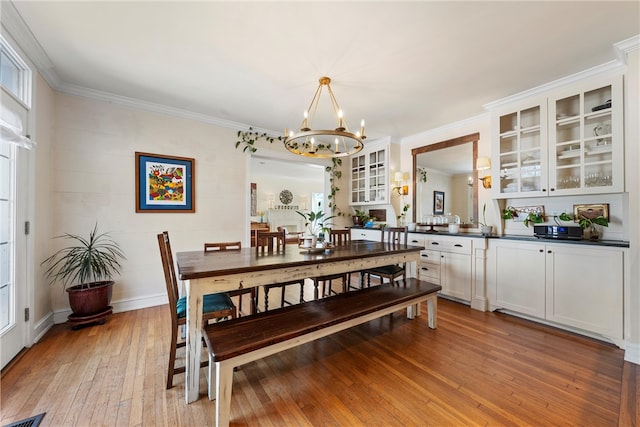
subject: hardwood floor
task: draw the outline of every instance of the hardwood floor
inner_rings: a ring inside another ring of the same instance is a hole
[[[438,329],[434,331],[426,327],[426,315],[411,322],[400,312],[243,366],[235,373],[231,413],[231,425],[338,425],[342,426],[439,425],[537,425],[638,426],[639,366],[623,362],[623,351],[614,346],[502,314],[477,312],[455,302],[439,299]],[[214,402],[208,402],[204,380],[201,399],[189,406],[184,401],[184,375],[175,376],[174,389],[164,390],[170,322],[166,305],[113,315],[106,324],[73,331],[66,325],[57,325],[1,376],[1,425],[46,412],[41,426],[129,426],[213,426]]]

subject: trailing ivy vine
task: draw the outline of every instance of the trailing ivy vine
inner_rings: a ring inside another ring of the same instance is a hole
[[[242,146],[242,151],[245,152],[255,153],[258,149],[256,145],[261,139],[272,144],[276,140],[284,142],[284,137],[280,136],[274,137],[269,135],[265,132],[255,132],[251,126],[248,131],[238,131],[237,134],[238,139],[235,144],[236,149]],[[347,215],[336,205],[336,196],[340,189],[337,185],[336,181],[342,177],[342,172],[340,168],[342,164],[342,158],[332,158],[332,165],[325,168],[325,172],[329,173],[330,189],[330,193],[328,196],[330,210],[334,216],[342,216]]]
[[[238,131],[237,136],[239,138],[236,142],[235,146],[236,150],[239,146],[243,145],[243,152],[246,152],[248,149],[251,153],[255,153],[257,151],[257,147],[255,145],[261,138],[268,142],[272,143],[276,140],[280,141],[284,141],[284,138],[282,136],[274,137],[269,135],[265,132],[259,133],[261,132],[254,131],[251,126],[248,131]]]

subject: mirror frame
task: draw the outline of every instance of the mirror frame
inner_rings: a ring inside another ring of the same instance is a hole
[[[412,213],[414,222],[418,223],[416,216],[417,196],[417,155],[468,143],[472,143],[472,161],[473,169],[472,173],[473,179],[473,209],[475,222],[468,224],[461,224],[461,228],[478,228],[478,173],[476,167],[478,152],[478,143],[480,136],[480,132],[474,133],[428,145],[415,148],[411,150],[413,162],[413,209]]]

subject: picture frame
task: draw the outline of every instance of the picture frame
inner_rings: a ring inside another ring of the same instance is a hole
[[[441,191],[434,191],[433,194],[433,214],[436,215],[443,215],[445,210],[444,208],[445,204],[445,193]]]
[[[194,189],[195,160],[191,158],[141,152],[135,152],[135,185],[136,213],[195,213]]]
[[[579,204],[577,205],[573,205],[574,213],[574,222],[578,223],[580,220],[580,216],[588,219],[593,219],[599,216],[603,216],[609,222],[609,204]]]

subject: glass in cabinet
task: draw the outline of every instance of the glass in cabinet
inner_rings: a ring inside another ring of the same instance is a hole
[[[389,190],[388,179],[388,147],[371,147],[358,154],[351,157],[351,191],[350,204],[354,205],[365,204],[380,204],[387,203]]]
[[[549,120],[550,124],[549,147],[549,189],[557,194],[582,194],[624,191],[622,179],[623,173],[622,128],[622,76],[579,87],[572,91],[561,93],[549,99]]]

